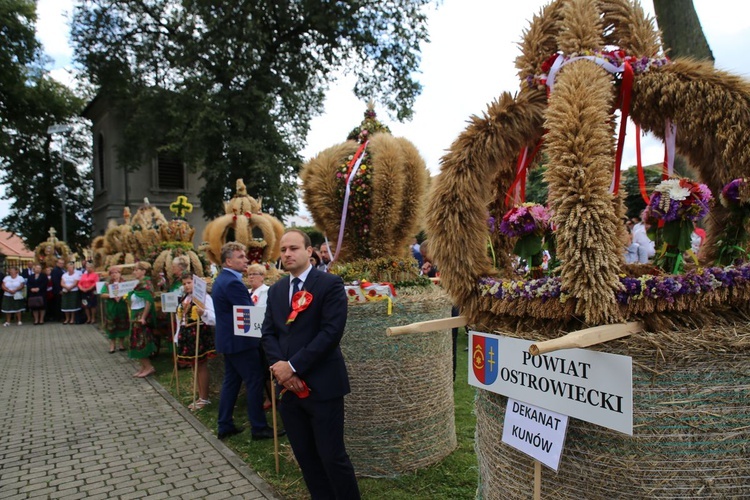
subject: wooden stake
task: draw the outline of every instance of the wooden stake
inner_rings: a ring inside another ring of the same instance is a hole
[[[386,331],[388,336],[392,336],[397,335],[413,333],[420,333],[436,331],[466,326],[468,322],[467,316],[458,316],[457,317],[445,318],[414,323],[406,325],[394,327],[389,327]]]
[[[172,381],[170,381],[170,386],[174,380],[178,401],[180,397],[179,374],[178,371],[176,347],[174,340],[175,334],[175,321],[176,317],[175,313],[170,313],[171,340],[170,338],[173,357],[173,366]]]
[[[541,464],[538,460],[534,460],[534,500],[541,500],[541,475],[542,471]]]
[[[105,328],[105,318],[106,310],[105,306],[104,301],[100,293],[99,298],[99,307],[100,321],[101,329],[104,330]]]
[[[194,410],[197,410],[197,401],[196,397],[197,391],[197,380],[198,362],[199,348],[200,328],[200,324],[201,316],[199,313],[196,323],[195,358],[194,366],[194,370],[193,393],[192,391],[193,399],[193,406]]]
[[[278,475],[280,470],[279,459],[279,447],[277,429],[276,401],[276,385],[272,371],[271,373],[271,390],[272,412],[272,419],[274,446],[274,452],[276,472]]]
[[[534,344],[529,347],[529,353],[535,356],[557,350],[573,348],[581,348],[628,336],[643,330],[643,324],[639,322],[630,322],[617,324],[598,326],[570,333],[562,337]]]

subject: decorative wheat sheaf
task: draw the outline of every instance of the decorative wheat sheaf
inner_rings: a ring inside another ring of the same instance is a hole
[[[516,96],[505,92],[482,116],[473,116],[441,161],[441,173],[433,182],[426,219],[431,252],[440,266],[442,283],[475,328],[534,341],[555,338],[572,329],[630,320],[643,320],[644,331],[592,348],[633,358],[634,434],[629,437],[583,421],[571,421],[559,473],[542,475],[542,491],[552,498],[744,498],[750,496],[750,465],[747,449],[750,330],[747,326],[750,264],[725,268],[700,266],[678,279],[672,275],[650,276],[655,270],[624,264],[623,190],[614,190],[614,109],[620,99],[622,75],[613,76],[591,60],[617,49],[635,66],[629,117],[644,129],[664,139],[667,121],[677,126],[676,147],[715,195],[731,180],[750,176],[750,83],[701,61],[665,59],[653,22],[637,3],[624,0],[559,0],[543,8],[525,31],[516,63],[522,87]],[[507,260],[514,241],[502,235],[489,235],[487,213],[502,213],[520,149],[536,144],[544,136],[539,156],[546,158],[550,205],[554,212],[560,275],[524,281],[511,271]],[[476,447],[480,480],[477,498],[519,498],[529,495],[531,459],[499,443],[507,397],[479,390],[476,403],[477,429]],[[717,240],[729,218],[728,210],[716,205],[708,221],[704,264],[714,261]],[[643,286],[635,300],[623,300],[625,284]],[[686,291],[681,295],[659,295],[659,286]],[[566,61],[552,79],[551,63]],[[491,240],[497,261],[493,262],[487,250]]]
[[[238,179],[236,185],[236,193],[225,205],[225,214],[211,221],[204,230],[202,238],[205,243],[202,245],[210,261],[217,265],[221,265],[221,247],[228,241],[232,240],[242,243],[246,246],[249,260],[256,262],[273,262],[280,256],[279,245],[284,229],[283,224],[273,216],[262,212],[261,207],[262,198],[258,200],[248,195],[243,179]]]
[[[338,241],[344,208],[346,213],[339,261],[371,258],[407,256],[408,240],[418,232],[429,176],[425,163],[414,145],[404,138],[395,138],[388,131],[374,132],[364,127],[374,128],[374,111],[365,112],[366,119],[353,139],[324,150],[304,165],[300,175],[303,183],[303,198],[316,224],[331,241]],[[344,207],[347,179],[351,176],[349,203]],[[357,153],[366,142],[356,173]]]

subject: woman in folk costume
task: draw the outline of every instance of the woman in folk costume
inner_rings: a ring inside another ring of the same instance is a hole
[[[151,363],[149,357],[156,349],[153,337],[155,310],[153,288],[150,277],[146,276],[152,267],[149,263],[142,261],[137,263],[133,272],[134,276],[138,281],[136,288],[127,295],[131,303],[131,312],[130,343],[129,358],[138,359],[142,368],[132,376],[143,378],[155,373],[155,369]]]
[[[209,294],[205,296],[206,303],[202,306],[193,301],[193,274],[185,269],[182,275],[181,282],[185,295],[181,298],[177,313],[178,328],[177,333],[177,356],[178,364],[182,366],[196,366],[196,337],[198,337],[197,360],[197,382],[199,399],[189,406],[189,410],[198,410],[209,404],[209,374],[207,360],[216,357],[214,338],[215,313],[212,300]],[[200,314],[201,325],[199,335],[197,323]]]
[[[76,312],[80,310],[79,291],[78,285],[81,275],[76,271],[74,262],[67,263],[67,272],[62,275],[61,280],[61,312],[63,312],[65,317],[63,324],[71,325],[75,323],[75,318]]]
[[[110,297],[106,292],[102,294],[102,299],[105,300],[105,329],[110,342],[109,349],[110,354],[115,352],[116,342],[119,338],[120,351],[125,351],[124,340],[129,334],[130,324],[127,307],[127,303],[124,297]],[[109,284],[122,283],[122,272],[120,266],[112,266],[109,270]]]
[[[87,324],[95,324],[96,320],[96,311],[98,303],[98,299],[96,293],[97,284],[99,280],[99,275],[95,270],[93,262],[89,261],[85,263],[85,271],[81,276],[78,285],[81,295],[81,304],[85,311]]]
[[[174,292],[180,292],[180,296],[184,293],[182,290],[182,275],[190,269],[189,258],[185,255],[180,255],[173,258],[171,265],[172,276],[171,281],[168,281],[166,277],[160,272],[160,289],[171,293]]]
[[[25,309],[25,300],[23,296],[23,290],[25,285],[25,281],[18,271],[18,267],[14,266],[9,268],[9,274],[3,278],[2,285],[3,294],[2,303],[2,312],[6,314],[6,320],[4,324],[5,328],[11,324],[11,317],[14,315],[18,325],[22,325],[21,317],[22,313]]]

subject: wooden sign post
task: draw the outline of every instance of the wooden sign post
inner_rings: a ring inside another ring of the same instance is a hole
[[[278,474],[280,470],[279,457],[279,448],[277,428],[276,398],[276,383],[274,379],[273,373],[271,371],[271,389],[272,411],[272,421],[274,441],[274,452],[276,473]]]
[[[175,340],[175,326],[176,316],[174,312],[171,312],[170,315],[171,339],[173,358],[173,366],[172,381],[170,381],[170,386],[174,380],[178,401],[180,397],[179,376],[178,372],[177,357],[177,348]]]
[[[194,366],[193,381],[193,390],[192,394],[193,398],[193,402],[192,406],[194,410],[198,409],[197,387],[198,369],[199,344],[200,338],[200,332],[201,316],[199,313],[196,322],[195,356]]]

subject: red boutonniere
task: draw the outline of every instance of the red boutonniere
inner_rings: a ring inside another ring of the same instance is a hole
[[[311,303],[313,299],[313,295],[305,290],[301,290],[294,294],[291,305],[293,310],[290,313],[286,322],[287,325],[295,321],[298,314],[308,308]]]

